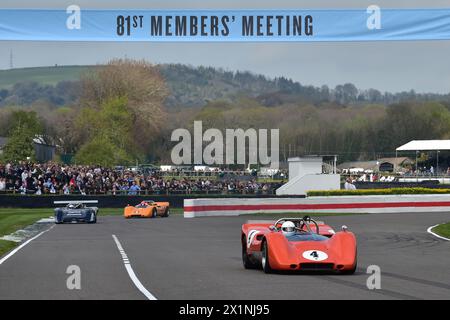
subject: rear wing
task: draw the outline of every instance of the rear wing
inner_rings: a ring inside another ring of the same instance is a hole
[[[56,205],[57,204],[74,204],[78,203],[87,204],[98,204],[98,200],[74,200],[70,201],[56,201],[52,202]]]

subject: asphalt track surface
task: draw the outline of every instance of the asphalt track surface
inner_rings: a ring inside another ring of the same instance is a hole
[[[185,219],[179,215],[167,218],[126,220],[119,216],[100,217],[97,224],[57,225],[24,247],[0,266],[0,299],[146,299],[131,280],[124,265],[123,259],[112,236],[116,234],[137,277],[145,288],[158,299],[388,299],[450,299],[450,242],[438,239],[427,233],[426,229],[430,226],[450,220],[450,213],[403,213],[399,214],[375,214],[327,217],[320,217],[337,230],[344,224],[357,235],[359,268],[355,275],[265,274],[260,270],[246,270],[241,266],[240,227],[249,217],[223,217]],[[370,265],[379,265],[382,273],[381,290],[369,290],[366,286],[366,268]],[[81,270],[81,290],[68,290],[66,284],[67,277],[66,270],[69,265],[78,265]]]

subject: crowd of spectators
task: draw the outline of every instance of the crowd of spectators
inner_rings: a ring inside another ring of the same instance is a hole
[[[139,171],[114,168],[106,168],[98,166],[61,165],[56,163],[39,164],[22,162],[17,164],[0,164],[0,193],[10,192],[24,194],[104,194],[117,195],[126,194],[130,195],[145,194],[184,194],[207,193],[227,194],[232,193],[255,194],[253,193],[272,194],[280,184],[268,183],[258,183],[254,176],[238,176],[234,179],[225,179],[215,176],[204,178],[185,177],[169,178],[159,171],[152,171],[145,173]]]

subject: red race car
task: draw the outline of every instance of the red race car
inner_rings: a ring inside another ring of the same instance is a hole
[[[264,273],[270,273],[275,270],[286,271],[333,271],[344,274],[353,274],[357,266],[357,248],[355,235],[347,230],[347,226],[342,226],[342,231],[336,232],[329,226],[321,222],[313,220],[308,215],[303,218],[284,218],[277,220],[274,224],[266,221],[250,221],[242,225],[242,236],[241,234],[243,264],[246,269],[253,269],[262,266]]]

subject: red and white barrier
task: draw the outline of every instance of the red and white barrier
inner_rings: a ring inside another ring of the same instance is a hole
[[[235,216],[243,214],[267,213],[316,212],[323,212],[338,213],[342,212],[369,213],[426,212],[450,211],[450,195],[384,195],[362,196],[341,196],[319,197],[297,198],[220,198],[184,199],[184,217],[189,218],[207,216]]]

